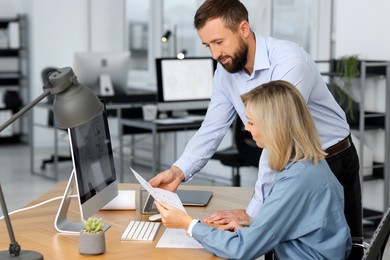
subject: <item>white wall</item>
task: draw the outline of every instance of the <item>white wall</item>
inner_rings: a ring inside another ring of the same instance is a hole
[[[58,68],[72,66],[73,54],[76,51],[82,51],[87,50],[88,45],[87,10],[87,0],[71,0],[66,1],[54,0],[40,0],[38,1],[33,1],[28,13],[29,23],[30,82],[31,86],[30,94],[32,99],[36,97],[42,93],[42,85],[41,72],[43,68],[50,66],[59,67]],[[35,128],[34,135],[35,144],[39,146],[44,146],[52,141],[52,132],[45,132],[44,129]],[[34,110],[34,122],[47,122],[47,110],[36,108]]]
[[[361,59],[382,60],[390,60],[390,35],[388,27],[390,23],[390,18],[388,10],[390,10],[390,2],[387,0],[374,0],[370,1],[362,0],[335,0],[335,5],[336,9],[335,16],[336,32],[335,37],[336,53],[336,57],[340,57],[346,55],[357,54]]]
[[[0,17],[11,17],[15,16],[20,9],[19,8],[19,1],[17,0],[2,0],[0,4]]]
[[[126,28],[126,23],[124,18],[125,14],[125,1],[121,0],[88,0],[90,4],[90,18],[89,27],[91,28],[90,35],[90,44],[89,49],[92,51],[102,52],[113,51],[123,51],[125,47],[124,37]]]

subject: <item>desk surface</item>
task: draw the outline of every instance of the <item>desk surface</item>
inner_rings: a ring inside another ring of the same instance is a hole
[[[95,215],[102,218],[104,222],[112,225],[106,232],[106,253],[99,256],[94,256],[94,259],[220,259],[203,249],[184,249],[156,248],[156,245],[165,229],[163,225],[159,230],[158,234],[153,242],[130,241],[121,241],[120,238],[122,233],[130,220],[147,220],[147,216],[140,214],[139,207],[139,185],[135,184],[120,184],[120,189],[132,189],[137,191],[137,198],[136,196],[137,207],[137,211],[100,211]],[[44,259],[84,259],[89,257],[78,254],[78,236],[61,234],[56,231],[54,227],[54,219],[61,200],[56,200],[37,208],[14,214],[11,219],[16,239],[24,250],[32,250],[37,251],[44,255]],[[192,186],[182,185],[179,189],[189,189],[208,190],[213,191],[214,194],[207,207],[186,207],[187,212],[192,216],[197,218],[202,219],[220,209],[232,209],[245,208],[249,201],[253,191],[251,188],[210,186]],[[63,194],[65,187],[65,182],[28,204],[29,206]],[[9,240],[4,221],[0,221],[0,250],[8,250]],[[75,207],[71,208],[71,216],[76,215],[77,211]]]

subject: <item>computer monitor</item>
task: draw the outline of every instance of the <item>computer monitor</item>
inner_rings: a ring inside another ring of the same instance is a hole
[[[124,95],[127,91],[127,85],[130,60],[130,52],[78,52],[74,54],[73,69],[80,83],[94,90],[95,94],[102,96]]]
[[[73,169],[63,198],[55,220],[55,227],[59,232],[70,233],[79,233],[83,226],[82,221],[93,215],[118,195],[118,189],[112,149],[109,129],[106,111],[104,110],[95,117],[86,123],[76,127],[68,129],[69,136],[71,147],[71,151],[73,162]],[[68,218],[67,214],[72,197],[76,197],[80,212],[80,217],[79,221],[73,221]]]
[[[196,57],[192,58],[179,59],[173,58],[156,58],[156,65],[158,108],[160,112],[172,112],[172,116],[185,116],[189,110],[194,110],[207,109],[210,99],[212,89],[214,72],[216,64],[211,57]]]

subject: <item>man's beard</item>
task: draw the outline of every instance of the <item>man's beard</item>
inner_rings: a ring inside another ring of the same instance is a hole
[[[233,56],[224,56],[219,58],[218,60],[225,69],[226,70],[230,73],[236,73],[244,69],[247,62],[248,46],[245,42],[241,40],[240,43],[239,48],[236,53],[233,54]],[[228,57],[230,57],[232,61],[231,63],[222,64],[220,61]]]

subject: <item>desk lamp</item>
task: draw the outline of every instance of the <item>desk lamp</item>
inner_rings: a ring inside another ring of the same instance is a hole
[[[0,132],[22,116],[44,98],[49,95],[55,95],[53,107],[53,111],[56,123],[56,127],[63,129],[75,127],[85,123],[96,116],[103,109],[103,105],[95,94],[89,89],[79,84],[75,75],[70,67],[66,67],[53,71],[48,77],[48,83],[43,88],[44,92],[29,104],[24,107],[18,112],[13,115],[10,119],[0,126]],[[43,256],[38,252],[27,250],[22,250],[15,238],[0,183],[0,201],[10,240],[9,251],[0,251],[0,259],[43,259]]]

